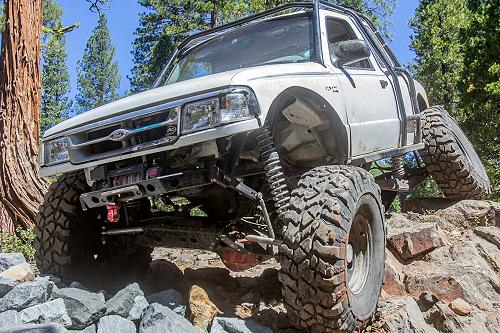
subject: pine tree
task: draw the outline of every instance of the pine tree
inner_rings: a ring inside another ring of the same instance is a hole
[[[84,112],[119,98],[117,91],[119,87],[120,79],[118,64],[115,58],[115,48],[112,43],[106,17],[103,13],[99,13],[99,18],[98,23],[87,42],[83,57],[78,63],[78,95],[75,97],[78,104],[78,113]]]
[[[68,117],[71,102],[68,96],[70,89],[70,84],[68,70],[66,62],[67,58],[66,44],[64,34],[50,34],[43,34],[42,57],[42,102],[41,109],[40,130],[41,134],[51,127],[60,122]],[[62,25],[61,19],[62,11],[59,5],[53,1],[49,0],[43,2],[43,18],[44,26],[51,29],[60,29]]]
[[[246,1],[236,0],[139,0],[140,4],[147,10],[140,15],[140,22],[135,34],[134,48],[132,52],[134,59],[134,66],[130,78],[132,92],[137,92],[150,88],[156,78],[160,73],[174,47],[191,33],[208,29],[237,19],[248,15],[266,10],[291,1],[292,0],[250,0]],[[334,2],[344,5],[368,15],[385,35],[387,35],[388,20],[395,6],[396,0],[339,0]]]

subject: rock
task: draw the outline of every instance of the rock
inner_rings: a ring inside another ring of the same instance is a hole
[[[26,263],[26,260],[23,254],[19,253],[0,253],[0,272],[2,272],[10,268],[19,264]]]
[[[404,269],[403,265],[398,261],[390,251],[386,250],[386,256],[384,276],[384,282],[383,289],[387,294],[395,296],[396,295],[406,295],[406,288],[403,282],[405,278]]]
[[[117,315],[106,315],[108,316],[101,317],[98,324],[97,329],[97,333],[107,333],[111,332],[130,333],[135,333],[136,329],[135,324],[131,321]]]
[[[0,333],[66,333],[68,332],[63,326],[53,323],[48,324],[27,324],[16,326],[14,329],[13,327],[5,329],[0,329]]]
[[[488,314],[480,311],[473,311],[467,316],[461,316],[452,311],[444,302],[438,302],[434,307],[425,313],[425,320],[436,328],[440,332],[454,333],[471,332],[469,333],[482,332],[500,332],[500,317],[497,312],[492,314]]]
[[[11,278],[0,277],[0,298],[2,298],[4,296],[17,285],[19,284],[19,282],[15,280],[9,279]]]
[[[127,318],[130,320],[135,321],[139,321],[141,318],[144,311],[149,305],[148,301],[147,300],[144,296],[140,295],[139,295],[134,298],[134,303],[132,308],[129,313]]]
[[[146,299],[150,304],[154,303],[158,303],[162,305],[166,306],[173,310],[176,313],[182,316],[186,315],[185,314],[185,306],[182,297],[179,292],[173,289],[168,289],[149,295]]]
[[[463,240],[452,245],[442,247],[433,251],[426,256],[426,261],[415,261],[405,267],[406,276],[404,283],[409,294],[418,298],[423,292],[430,292],[444,302],[449,303],[457,298],[461,298],[470,304],[479,307],[485,298],[493,302],[500,302],[500,276],[482,256],[477,242],[470,240]],[[474,235],[481,242],[489,243]]]
[[[134,305],[134,301],[135,297],[145,295],[137,283],[133,283],[119,291],[110,299],[106,303],[106,315],[118,315],[126,318]]]
[[[139,333],[162,333],[166,332],[173,333],[200,333],[200,331],[196,328],[186,319],[176,313],[168,307],[157,303],[154,303],[149,305],[145,311],[139,327]]]
[[[70,327],[72,323],[70,318],[67,313],[65,305],[62,299],[56,299],[51,301],[41,304],[30,307],[25,309],[20,312],[20,316],[23,323],[42,324],[51,322],[60,324],[65,327]]]
[[[22,324],[21,318],[18,312],[14,310],[9,310],[4,312],[0,313],[0,329],[7,327],[14,327]]]
[[[500,248],[500,229],[497,227],[476,227],[474,230],[475,233],[480,236],[489,241],[495,245]]]
[[[500,227],[500,203],[491,201],[467,200],[462,200],[449,207],[436,211],[435,214],[444,218],[449,222],[459,226],[469,227],[482,226],[495,226]]]
[[[22,263],[17,265],[16,265],[9,268],[1,273],[0,272],[0,277],[9,278],[16,281],[21,282],[33,281],[35,277],[35,274],[33,268],[30,264],[26,263]]]
[[[457,314],[462,316],[466,316],[470,314],[471,312],[471,306],[467,302],[460,298],[458,298],[454,300],[449,304],[450,309]]]
[[[17,285],[0,300],[0,312],[13,309],[14,310],[21,310],[45,302],[50,299],[54,285],[52,282],[44,281],[34,281],[32,282],[27,282]]]
[[[96,333],[97,331],[96,325],[95,324],[91,324],[93,325],[88,326],[85,328],[81,330],[71,330],[68,332],[81,333]]]
[[[69,316],[72,320],[72,324],[71,328],[76,329],[82,329],[90,325],[95,322],[105,313],[106,309],[104,303],[98,294],[92,293],[84,290],[73,288],[63,288],[54,291],[53,298],[59,298],[63,299],[65,305]]]
[[[401,258],[408,260],[418,257],[434,249],[444,245],[447,241],[446,237],[440,228],[434,223],[415,223],[396,213],[395,216],[387,221],[387,239],[392,249],[394,249]]]
[[[407,333],[437,333],[437,330],[425,322],[423,315],[414,299],[412,297],[404,296],[399,296],[391,299],[382,304],[379,315],[379,319],[372,324],[372,331],[378,332],[378,331],[390,333],[398,333],[402,332]]]
[[[219,317],[215,317],[211,328],[210,333],[271,333],[273,332],[271,328],[262,325],[252,320],[245,320],[237,318]]]
[[[75,288],[84,290],[89,291],[89,289],[85,286],[79,282],[78,281],[74,281],[72,282],[67,286],[70,288]]]
[[[51,275],[42,275],[40,276],[36,276],[34,280],[35,281],[45,281],[52,282],[59,288],[63,288],[67,287],[61,280],[61,279],[55,276]]]
[[[210,325],[214,317],[220,312],[215,304],[209,299],[208,295],[204,289],[194,284],[190,289],[189,293],[189,297],[190,319],[194,326],[198,327],[202,332],[208,332],[208,328]]]

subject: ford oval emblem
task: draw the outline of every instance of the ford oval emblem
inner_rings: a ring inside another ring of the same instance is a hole
[[[109,139],[113,141],[121,141],[125,138],[130,134],[130,132],[124,129],[118,129],[114,131],[109,135]]]

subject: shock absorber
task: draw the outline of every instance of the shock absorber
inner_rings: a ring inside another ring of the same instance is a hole
[[[398,155],[400,156],[395,156],[391,158],[392,165],[393,169],[393,173],[394,175],[397,179],[401,179],[404,177],[405,173],[403,162],[404,155]]]
[[[266,176],[277,213],[280,214],[284,213],[287,209],[289,205],[290,196],[284,175],[279,156],[270,127],[266,125],[260,130],[261,132],[257,137],[257,143],[261,153],[261,159],[265,166]]]

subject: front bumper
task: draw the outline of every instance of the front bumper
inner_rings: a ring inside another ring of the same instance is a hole
[[[86,169],[92,169],[100,165],[142,156],[180,148],[207,141],[234,135],[240,133],[255,130],[261,127],[258,119],[250,119],[222,126],[180,136],[178,140],[174,144],[152,147],[149,149],[103,159],[80,164],[73,164],[69,162],[59,164],[50,166],[41,166],[40,171],[41,176],[46,177],[69,172]]]

